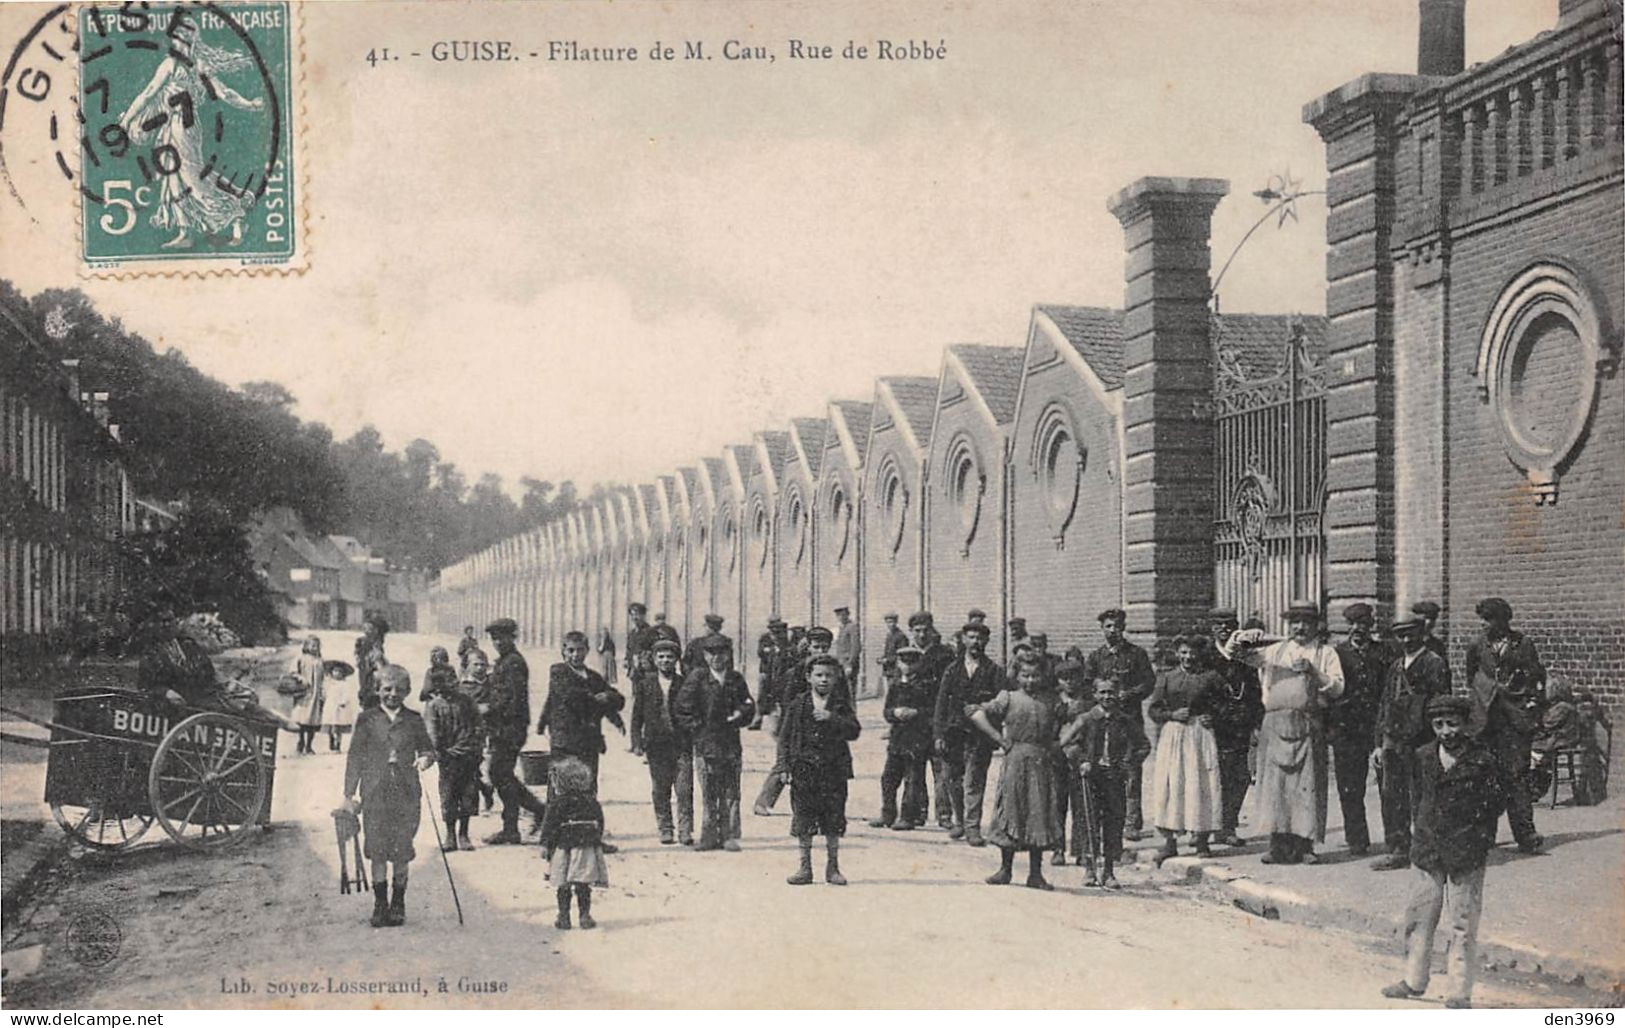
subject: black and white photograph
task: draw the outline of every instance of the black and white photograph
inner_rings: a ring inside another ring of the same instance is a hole
[[[1625,704],[1625,156],[1621,0],[130,0],[0,5],[0,1006],[30,1012],[290,1012],[729,1011],[1145,1011],[1162,1022],[1294,1011],[1518,1011],[1547,1025],[1608,1026],[1625,999],[1625,776],[1612,771]]]

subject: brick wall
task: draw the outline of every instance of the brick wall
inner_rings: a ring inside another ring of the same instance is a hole
[[[1046,632],[1053,653],[1074,645],[1090,647],[1098,642],[1097,612],[1122,604],[1121,494],[1117,420],[1067,360],[1056,360],[1026,378],[1012,436],[1011,613],[1027,618],[1029,632]],[[1043,463],[1045,456],[1036,442],[1042,418],[1063,410],[1070,438],[1080,443],[1086,455],[1073,511],[1065,513],[1070,498],[1063,479],[1055,502]]]
[[[778,598],[780,615],[791,624],[827,624],[830,619],[821,612],[813,609],[813,569],[816,547],[813,488],[799,462],[792,458],[786,465],[784,488],[780,492],[779,507],[778,559],[779,575]]]
[[[863,610],[858,613],[870,651],[866,656],[866,667],[873,669],[887,631],[882,617],[889,612],[899,614],[899,626],[907,632],[907,620],[920,606],[922,582],[919,554],[922,525],[922,494],[918,460],[894,422],[875,430],[870,440],[863,481],[863,530],[864,576]],[[888,511],[888,489],[895,475],[895,487],[889,498],[894,507]]]
[[[765,632],[768,618],[779,612],[774,553],[774,500],[763,473],[758,469],[752,475],[747,486],[741,524],[743,543],[741,638],[748,641],[748,662],[754,662],[754,642]]]
[[[860,615],[857,599],[858,583],[857,571],[861,552],[859,517],[861,505],[856,474],[849,466],[844,449],[837,445],[825,449],[821,470],[817,519],[817,614],[824,624],[834,627],[833,607],[847,605],[857,619]]]
[[[991,424],[984,411],[970,396],[968,384],[947,381],[958,373],[945,371],[944,403],[938,412],[927,465],[926,487],[927,531],[927,607],[934,615],[945,639],[963,623],[966,612],[976,606],[990,614],[990,621],[1001,618],[1004,515],[1003,430]],[[969,455],[972,466],[964,505],[955,503],[954,469],[949,463],[956,452]],[[979,514],[975,507],[976,475],[983,478]],[[974,520],[974,534],[968,524]]]

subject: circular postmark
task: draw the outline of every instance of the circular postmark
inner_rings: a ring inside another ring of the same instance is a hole
[[[117,921],[105,907],[87,907],[76,912],[65,924],[64,940],[69,953],[80,965],[93,968],[105,966],[118,956],[123,940],[122,931]]]
[[[35,154],[79,195],[81,253],[89,261],[231,255],[272,257],[293,251],[287,196],[266,205],[267,191],[286,193],[289,150],[286,119],[290,72],[291,35],[286,0],[223,5],[186,0],[173,3],[92,4],[54,7],[25,33],[0,76],[0,167],[13,198],[22,201],[5,160],[7,152]],[[8,122],[28,122],[26,137]]]

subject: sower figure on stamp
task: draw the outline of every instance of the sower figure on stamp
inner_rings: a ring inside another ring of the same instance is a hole
[[[349,810],[360,813],[364,835],[364,854],[370,862],[375,901],[371,922],[372,927],[399,926],[405,922],[404,898],[409,879],[409,863],[415,856],[413,841],[420,823],[422,797],[419,772],[434,764],[434,748],[421,716],[403,705],[410,690],[410,676],[404,668],[386,664],[378,668],[379,706],[361,712],[356,719],[354,738],[347,757],[344,781],[344,803]],[[393,873],[393,889],[387,884]]]
[[[995,743],[972,723],[971,715],[1006,689],[1005,672],[984,653],[990,633],[985,624],[967,623],[960,631],[965,647],[964,656],[949,663],[941,678],[933,720],[936,750],[941,754],[951,794],[955,824],[949,834],[977,848],[986,844],[981,832],[981,816],[987,775]]]
[[[742,750],[738,733],[755,715],[755,706],[743,677],[729,667],[729,652],[717,644],[705,653],[708,667],[687,676],[673,710],[674,723],[692,737],[696,754],[703,766],[703,813],[699,850],[723,849],[738,853],[741,824],[739,811]]]
[[[630,733],[633,752],[647,760],[651,781],[653,806],[661,844],[693,845],[694,806],[693,799],[694,774],[692,741],[686,732],[673,721],[672,710],[684,682],[677,670],[678,649],[675,644],[662,640],[653,649],[654,670],[634,677]],[[677,807],[675,834],[672,811],[672,799],[675,792]]]
[[[1120,702],[1118,684],[1108,677],[1094,682],[1095,706],[1066,727],[1059,740],[1064,750],[1076,748],[1076,762],[1087,796],[1084,804],[1087,818],[1080,856],[1086,868],[1085,887],[1120,888],[1113,871],[1122,852],[1128,776],[1135,775],[1151,751],[1142,720],[1126,710]]]
[[[1263,707],[1257,672],[1243,663],[1226,658],[1221,648],[1238,628],[1237,616],[1233,610],[1217,609],[1209,613],[1210,636],[1206,649],[1209,666],[1220,678],[1220,688],[1214,699],[1211,714],[1213,731],[1218,753],[1221,799],[1221,829],[1217,841],[1226,846],[1242,846],[1243,842],[1238,833],[1240,810],[1252,780],[1248,759],[1253,737],[1263,718]]]
[[[488,701],[482,711],[490,742],[490,774],[493,787],[502,801],[502,829],[484,839],[487,845],[519,844],[521,840],[518,830],[520,810],[531,812],[537,830],[546,811],[545,804],[518,781],[515,772],[516,763],[529,731],[529,692],[528,665],[516,649],[517,623],[509,617],[490,622],[486,630],[499,656],[487,686]]]
[[[1144,704],[1155,685],[1156,675],[1149,656],[1145,650],[1126,639],[1126,613],[1120,608],[1108,608],[1096,616],[1104,637],[1104,644],[1089,654],[1085,660],[1085,673],[1092,682],[1104,677],[1116,679],[1120,688],[1119,702],[1125,711],[1143,717]],[[1129,775],[1127,781],[1128,792],[1125,837],[1138,840],[1143,835],[1142,784],[1140,775]]]
[[[811,658],[808,667],[809,687],[787,705],[779,739],[779,763],[785,768],[791,792],[792,814],[791,834],[799,840],[800,866],[787,880],[790,885],[810,884],[813,879],[811,860],[812,836],[822,834],[826,840],[825,882],[842,887],[848,883],[839,866],[839,841],[846,831],[845,809],[849,780],[854,776],[849,744],[859,736],[861,729],[849,696],[836,687],[841,676],[841,662],[831,654]]]
[[[869,823],[871,827],[908,831],[920,826],[913,818],[925,810],[926,764],[933,747],[934,689],[921,673],[922,650],[909,646],[896,650],[896,676],[889,688],[884,703],[883,716],[890,726],[886,758],[881,777],[881,815]],[[900,817],[897,793],[900,785],[903,791]]]
[[[426,705],[423,717],[439,766],[440,812],[446,828],[441,848],[446,851],[475,849],[468,835],[469,819],[478,813],[479,799],[478,781],[479,765],[483,755],[484,736],[476,703],[472,697],[461,690],[454,674],[439,680]]]
[[[1414,998],[1424,994],[1430,981],[1434,939],[1441,918],[1448,909],[1451,935],[1448,965],[1453,987],[1446,998],[1446,1007],[1469,1008],[1477,966],[1477,939],[1487,854],[1494,845],[1503,798],[1501,769],[1482,741],[1465,733],[1472,702],[1463,697],[1437,696],[1426,707],[1435,739],[1416,750],[1413,768],[1414,826],[1410,856],[1422,877],[1405,914],[1406,976],[1381,990],[1388,998]]]
[[[1227,642],[1223,655],[1258,669],[1265,712],[1259,733],[1257,813],[1260,830],[1270,833],[1270,852],[1262,858],[1265,863],[1317,863],[1312,844],[1324,839],[1326,816],[1326,765],[1317,714],[1325,701],[1343,694],[1343,675],[1336,651],[1319,639],[1320,610],[1317,605],[1295,600],[1286,613],[1292,637],[1260,648],[1262,629],[1243,629]]]
[[[618,713],[625,705],[625,697],[606,682],[600,674],[586,665],[590,643],[582,631],[569,631],[563,636],[562,653],[564,660],[550,667],[548,692],[536,730],[549,736],[551,755],[577,757],[590,770],[595,797],[597,793],[600,755],[607,749],[601,723],[607,719],[624,734],[624,723]],[[601,843],[604,853],[615,853],[617,848],[607,843]]]
[[[1475,610],[1485,623],[1481,638],[1467,649],[1464,670],[1473,705],[1471,729],[1489,749],[1501,769],[1508,821],[1520,850],[1528,854],[1540,853],[1544,841],[1535,828],[1528,777],[1531,761],[1531,745],[1540,717],[1540,706],[1547,675],[1532,641],[1510,626],[1514,611],[1504,598],[1492,597],[1481,601]]]
[[[1380,702],[1387,650],[1373,639],[1375,627],[1374,609],[1368,604],[1359,602],[1346,606],[1342,614],[1349,627],[1345,640],[1335,647],[1345,680],[1343,695],[1325,706],[1325,725],[1347,844],[1352,857],[1365,857],[1370,851],[1370,836],[1365,803],[1371,751],[1374,745],[1377,709]]]
[[[1433,737],[1427,709],[1432,698],[1452,694],[1451,671],[1445,659],[1429,646],[1425,618],[1417,616],[1393,626],[1404,651],[1386,669],[1377,718],[1378,741],[1372,758],[1377,770],[1386,853],[1372,864],[1375,870],[1395,870],[1410,867],[1412,796],[1416,752]]]

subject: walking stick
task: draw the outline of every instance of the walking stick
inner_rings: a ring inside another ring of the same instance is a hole
[[[1090,783],[1086,774],[1080,769],[1078,773],[1081,789],[1085,831],[1086,859],[1091,870],[1095,870],[1096,852],[1096,829]]]
[[[429,810],[431,822],[437,842],[437,850],[440,855],[447,876],[460,927],[464,925],[464,918],[454,880],[445,852],[444,844],[439,831],[439,824],[433,802],[427,789],[421,789],[425,804]]]

